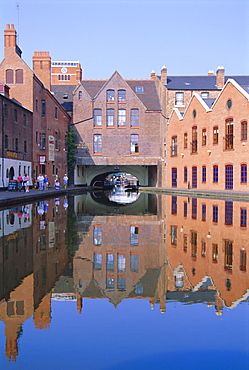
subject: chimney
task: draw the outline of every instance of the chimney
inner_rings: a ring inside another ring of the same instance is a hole
[[[161,81],[163,84],[167,84],[167,69],[165,65],[164,65],[161,70]]]
[[[156,79],[156,74],[154,70],[152,70],[150,76],[151,79],[154,80]]]
[[[51,58],[48,51],[35,51],[33,57],[32,56],[33,66],[33,71],[46,87],[46,88],[50,90],[51,88]]]
[[[208,76],[214,76],[214,71],[213,70],[209,70],[208,72]]]
[[[219,66],[216,71],[216,86],[221,89],[222,88],[224,87],[225,77],[225,70],[224,66]]]
[[[18,46],[16,42],[17,34],[13,24],[6,24],[6,28],[4,31],[4,54],[6,58],[9,54],[16,53],[21,57],[22,52],[20,48]]]

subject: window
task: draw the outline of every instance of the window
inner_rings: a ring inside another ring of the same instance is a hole
[[[126,110],[124,109],[118,109],[118,126],[125,126],[126,124]]]
[[[26,155],[27,151],[27,142],[25,139],[24,144],[24,152]]]
[[[41,150],[45,150],[46,148],[46,135],[47,134],[43,133],[41,135]]]
[[[218,206],[213,206],[213,222],[216,223],[218,222]]]
[[[100,109],[94,109],[94,126],[101,126],[102,124],[102,110]]]
[[[4,117],[8,117],[8,105],[6,104],[4,104],[4,112],[3,110]]]
[[[184,167],[184,183],[187,183],[188,179],[188,171],[187,167]]]
[[[214,183],[218,183],[218,167],[219,166],[215,165],[213,167],[213,181]]]
[[[135,252],[131,252],[130,255],[130,271],[133,272],[138,271],[138,254]]]
[[[197,233],[195,231],[191,231],[191,254],[192,258],[196,258],[197,256]]]
[[[245,208],[241,208],[240,211],[240,227],[247,227],[247,209]]]
[[[204,257],[206,256],[206,242],[202,240],[201,243],[201,256]]]
[[[114,281],[115,283],[114,278],[106,278],[106,289],[110,290],[109,289],[113,290],[114,288]]]
[[[109,253],[107,253],[106,258],[106,269],[109,270],[114,271],[114,255]]]
[[[131,142],[130,140],[131,147],[130,148],[131,154],[136,153],[140,152],[139,151],[138,142],[138,135],[136,134],[132,134],[130,138]]]
[[[55,119],[58,119],[58,107],[55,107]]]
[[[233,166],[231,165],[226,165],[225,168],[225,189],[233,189]]]
[[[241,183],[247,183],[247,166],[246,164],[242,164],[241,167]]]
[[[197,217],[197,198],[192,198],[192,219],[196,219]]]
[[[18,141],[18,138],[16,138],[15,141],[15,151],[18,152],[19,147],[18,143],[19,145]]]
[[[184,105],[184,93],[182,92],[176,92],[175,95],[175,105]]]
[[[187,252],[188,243],[188,239],[187,234],[184,234],[183,237],[183,251],[186,252]]]
[[[144,91],[144,87],[142,86],[136,86],[135,88],[135,92],[138,93],[143,93]]]
[[[201,92],[201,95],[202,99],[208,99],[209,97],[209,92]]]
[[[118,90],[118,100],[119,102],[124,101],[126,101],[126,90]]]
[[[44,116],[46,115],[46,102],[47,101],[43,100],[41,102],[41,115]]]
[[[185,150],[188,146],[188,134],[186,133],[184,133],[184,148]]]
[[[246,252],[243,247],[240,251],[240,270],[242,271],[246,271]]]
[[[206,221],[206,204],[202,204],[202,221]]]
[[[78,93],[78,99],[82,99],[82,92],[81,89]]]
[[[93,234],[93,238],[94,244],[95,245],[97,246],[102,245],[102,226],[94,226]]]
[[[107,102],[114,101],[115,96],[114,93],[115,93],[114,90],[107,90],[106,93],[106,98]]]
[[[172,168],[172,187],[177,187],[177,168]]]
[[[125,272],[126,266],[126,256],[123,254],[118,253],[118,272]]]
[[[94,137],[94,153],[102,153],[102,135],[100,134],[95,134]]]
[[[233,223],[233,202],[231,201],[225,201],[225,225],[232,225]]]
[[[183,214],[184,212],[184,217],[187,217],[188,209],[188,207],[187,202],[184,202],[184,209]]]
[[[130,226],[130,245],[135,246],[139,245],[138,244],[138,227],[136,226]]]
[[[197,188],[197,167],[193,166],[195,167],[192,167],[192,188]]]
[[[176,246],[177,244],[177,226],[173,225],[171,225],[171,244]]]
[[[225,148],[226,150],[231,149],[233,149],[233,137],[234,139],[233,132],[233,121],[231,120],[227,120],[225,126]]]
[[[171,208],[171,213],[173,214],[177,214],[177,196],[172,196],[171,201],[172,199]]]
[[[173,136],[171,139],[171,156],[177,156],[177,136]]]
[[[8,135],[5,135],[4,140],[4,148],[7,149],[8,149]]]
[[[107,127],[113,127],[114,125],[114,109],[107,109],[107,122],[106,120]]]
[[[213,263],[217,263],[218,261],[218,244],[212,244],[212,259]]]
[[[232,102],[230,98],[227,102],[227,107],[229,110],[232,106]]]
[[[122,277],[118,277],[117,280],[117,289],[123,291],[127,290],[126,289],[126,278]]]
[[[218,144],[219,134],[218,126],[214,126],[216,127],[213,127],[213,144]]]
[[[206,166],[202,166],[202,183],[206,183]]]
[[[94,270],[101,270],[102,268],[102,254],[98,253],[94,253]]]
[[[241,140],[243,141],[247,140],[247,122],[245,121],[241,123]]]
[[[7,69],[6,72],[6,84],[13,84],[14,82],[14,71],[11,69]]]
[[[22,69],[18,69],[15,71],[16,75],[16,84],[23,84],[23,71]]]
[[[17,111],[18,110],[14,109],[14,121],[17,122]]]
[[[23,125],[26,126],[27,122],[26,118],[26,114],[24,114],[23,117]]]
[[[139,110],[137,109],[131,109],[131,118],[130,116],[131,122],[130,121],[131,125],[132,126],[138,126],[139,124]]]
[[[38,99],[36,99],[35,102],[35,107],[37,113],[38,111]]]
[[[68,99],[68,94],[66,93],[63,94],[63,99],[66,100]],[[80,94],[79,93],[79,95],[80,95]]]
[[[197,127],[195,126],[193,127],[192,128],[192,153],[197,153]]]
[[[205,146],[207,142],[207,134],[206,129],[203,129],[202,132],[202,145]]]
[[[225,240],[225,257],[224,266],[226,270],[232,270],[233,260],[233,245],[232,241],[228,240]]]

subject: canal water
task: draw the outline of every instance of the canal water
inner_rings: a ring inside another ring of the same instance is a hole
[[[101,369],[247,369],[249,361],[249,233],[249,203],[245,202],[128,192],[120,189],[106,193],[96,192],[49,199],[0,211],[0,369]]]

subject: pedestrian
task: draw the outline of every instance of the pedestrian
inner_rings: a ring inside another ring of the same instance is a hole
[[[29,192],[29,176],[25,173],[23,177],[23,181],[24,189],[25,192]]]
[[[44,190],[48,190],[49,182],[49,180],[46,174],[44,176]]]
[[[44,176],[41,174],[40,173],[37,179],[39,184],[39,190],[43,190],[44,188]]]
[[[18,186],[18,191],[20,191],[21,192],[23,184],[23,178],[20,174],[17,178]]]
[[[59,178],[56,177],[54,185],[55,190],[59,190],[60,189],[60,185]]]
[[[66,188],[68,184],[68,177],[66,173],[63,178],[64,188]]]

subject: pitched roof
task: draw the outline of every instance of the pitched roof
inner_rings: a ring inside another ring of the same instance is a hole
[[[146,106],[147,110],[161,110],[161,106],[159,98],[156,87],[156,84],[154,80],[124,80],[130,87],[141,101]],[[86,90],[93,99],[101,89],[106,83],[109,80],[82,80],[82,85]],[[135,87],[143,87],[143,92],[137,92]]]
[[[216,75],[208,75],[204,76],[167,76],[167,84],[164,85],[170,90],[219,90],[216,85]],[[225,84],[228,79],[233,79],[242,86],[249,86],[249,76],[225,76]],[[161,75],[157,77],[161,80]]]

